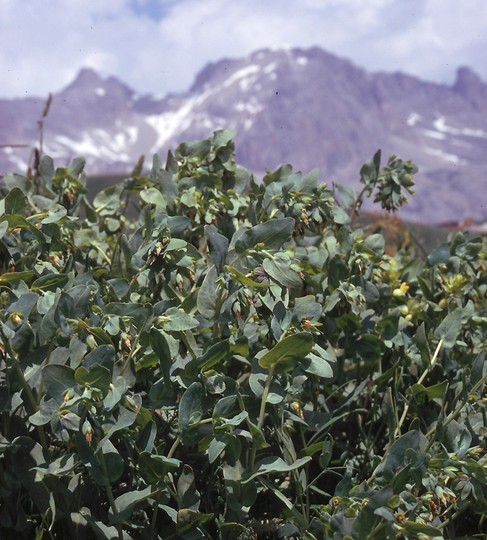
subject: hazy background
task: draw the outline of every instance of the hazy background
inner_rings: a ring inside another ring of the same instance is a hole
[[[487,81],[487,0],[350,0],[0,0],[0,97],[42,96],[58,91],[72,81],[81,67],[91,67],[103,75],[115,75],[138,91],[160,95],[189,88],[196,72],[208,62],[225,57],[240,57],[262,47],[310,46],[318,45],[371,71],[403,71],[430,81],[452,83],[458,66],[468,65]]]

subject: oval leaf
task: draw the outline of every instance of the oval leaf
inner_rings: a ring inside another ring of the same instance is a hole
[[[262,368],[269,369],[278,367],[283,371],[289,371],[293,369],[298,361],[303,359],[310,353],[313,346],[313,340],[311,334],[305,332],[301,332],[284,338],[276,344],[276,346],[265,354],[259,360],[259,364]]]

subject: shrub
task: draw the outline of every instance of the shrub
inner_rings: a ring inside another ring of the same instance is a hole
[[[379,151],[361,170],[362,192],[358,195],[342,186],[319,184],[316,170],[304,176],[285,165],[256,183],[249,172],[236,165],[231,131],[219,131],[207,140],[181,144],[164,166],[156,155],[150,174],[133,176],[98,193],[91,204],[87,198],[83,159],[56,170],[50,157],[43,156],[35,179],[7,173],[1,205],[0,230],[1,269],[0,474],[0,533],[21,538],[310,538],[484,538],[487,464],[485,456],[486,412],[486,241],[459,233],[422,260],[408,244],[387,255],[380,230],[368,235],[350,225],[365,196],[373,196],[386,210],[397,210],[413,187],[414,165],[393,157],[381,168]]]

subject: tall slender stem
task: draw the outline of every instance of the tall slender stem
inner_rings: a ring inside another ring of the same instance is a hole
[[[117,516],[118,511],[113,495],[112,489],[110,484],[108,480],[108,471],[102,448],[100,450],[98,455],[99,457],[99,462],[102,468],[104,474],[107,479],[105,486],[105,490],[109,504],[114,516]],[[120,522],[115,524],[118,534],[119,540],[123,540],[123,534]]]
[[[268,373],[263,392],[261,397],[261,401],[259,415],[257,425],[257,430],[262,431],[265,419],[265,414],[267,398],[269,393],[274,371],[275,366],[271,366]],[[254,467],[257,449],[257,444],[254,439],[249,460],[249,468],[250,470]]]
[[[430,363],[421,376],[418,380],[417,384],[421,384],[435,363],[443,343],[443,339],[440,340],[436,348]],[[399,437],[401,433],[401,428],[406,418],[407,414],[409,410],[409,402],[405,407],[400,419],[397,425],[395,432],[395,436]]]

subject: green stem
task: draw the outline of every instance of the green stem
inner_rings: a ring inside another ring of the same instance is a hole
[[[422,384],[422,383],[434,365],[441,349],[443,343],[443,339],[440,340],[431,359],[430,363],[421,376],[418,380],[417,384]],[[401,428],[405,420],[409,410],[409,403],[407,403],[399,421],[397,424],[395,432],[395,437],[399,437],[401,434]]]
[[[304,487],[305,493],[305,503],[304,510],[303,514],[304,514],[306,518],[306,522],[309,523],[310,517],[310,493],[308,485],[308,481],[310,477],[309,463],[305,463],[306,486]],[[299,424],[299,429],[302,447],[306,449],[306,441],[304,433],[303,426]],[[299,474],[295,482],[300,482]]]
[[[106,463],[103,452],[101,449],[98,455],[99,455],[99,462],[102,468],[104,474],[107,479],[105,486],[105,490],[109,504],[114,516],[117,516],[118,511],[113,495],[112,489],[110,484],[108,480],[108,472]],[[118,534],[119,540],[123,540],[123,534],[120,522],[115,524]]]
[[[153,510],[153,512],[151,520],[150,532],[151,532],[150,536],[153,538],[157,537],[156,536],[155,534],[156,526],[158,512],[158,508],[156,505]]]
[[[188,331],[181,331],[179,334],[181,338],[182,341],[193,360],[197,358],[198,356],[194,350],[194,345],[196,345],[196,343],[192,334]],[[190,340],[190,338],[193,342],[193,345],[191,345]]]
[[[462,410],[469,401],[469,395],[467,398],[461,402],[459,406],[447,416],[442,424],[443,428],[458,417]],[[475,384],[469,392],[470,396],[476,392],[483,384],[487,383],[487,374]],[[434,427],[426,433],[426,437],[430,436],[436,431],[436,427]]]
[[[371,187],[366,185],[359,194],[355,200],[352,206],[349,216],[351,220],[353,219],[356,213],[357,209],[357,208],[362,201],[362,199],[367,190]]]
[[[171,459],[174,454],[181,441],[181,437],[182,436],[178,435],[172,446],[169,451],[166,457]]]
[[[125,362],[123,365],[121,370],[120,375],[123,375],[130,364],[131,359],[132,359],[136,352],[138,352],[138,346],[140,335],[141,334],[137,334],[134,341],[132,348],[129,353]]]
[[[261,431],[264,425],[265,417],[266,403],[272,381],[275,366],[271,366],[268,373],[264,389],[262,394],[259,415],[257,425],[257,429]],[[249,469],[252,470],[254,466],[256,457],[257,447],[255,441],[253,443],[249,460]]]
[[[26,395],[30,410],[29,413],[32,414],[38,411],[39,407],[30,387],[27,382],[16,354],[12,348],[10,342],[2,333],[3,342],[7,356],[11,361],[11,363],[21,383],[23,389]],[[37,431],[41,445],[45,451],[49,450],[43,426],[37,426]]]
[[[261,430],[263,426],[265,418],[266,401],[269,393],[275,366],[270,366],[269,370],[265,385],[261,399],[261,403],[257,427]]]
[[[215,309],[214,322],[212,330],[212,337],[217,337],[220,327],[218,320],[220,313],[224,300],[224,296],[227,291],[220,282],[219,287],[220,287],[215,305]]]

